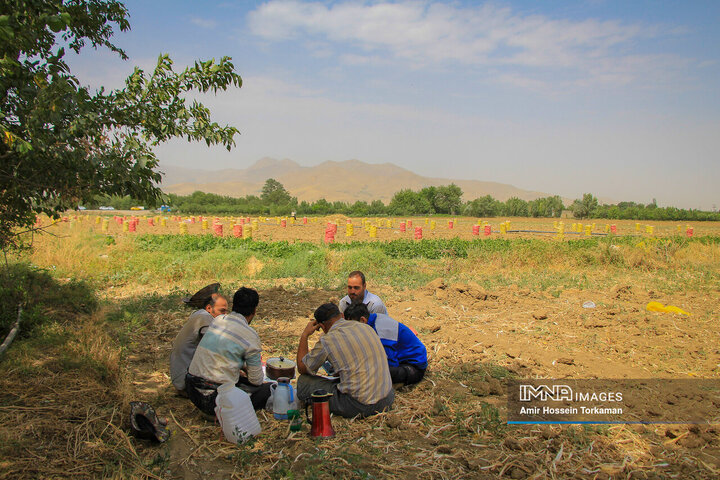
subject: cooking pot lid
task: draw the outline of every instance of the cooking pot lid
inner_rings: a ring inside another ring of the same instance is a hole
[[[266,365],[275,368],[283,369],[288,368],[294,368],[296,365],[294,361],[280,357],[269,358],[266,362]]]

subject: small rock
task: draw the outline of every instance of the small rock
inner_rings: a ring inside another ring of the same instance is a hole
[[[389,415],[386,420],[386,425],[391,428],[395,428],[399,427],[402,423],[401,419],[396,415]]]
[[[472,384],[473,392],[475,395],[480,396],[486,396],[490,394],[490,387],[489,383],[480,381],[476,382],[477,383]]]
[[[479,470],[483,467],[487,466],[488,464],[487,460],[480,458],[475,457],[471,457],[471,458],[466,459],[466,463],[469,469],[474,470]]]
[[[557,363],[568,365],[574,365],[574,359],[569,357],[561,357],[556,360]]]
[[[489,388],[491,396],[492,395],[501,395],[504,393],[504,389],[502,384],[498,379],[491,377],[488,381]]]
[[[678,444],[686,448],[695,449],[700,448],[707,445],[706,441],[701,437],[695,434],[691,434],[686,437],[678,441]]]
[[[548,315],[545,313],[539,313],[537,312],[532,314],[532,317],[537,320],[544,320],[548,318]]]
[[[523,448],[522,447],[519,441],[511,437],[507,437],[503,443],[504,446],[512,450],[520,450]]]
[[[435,400],[434,405],[432,409],[432,413],[435,415],[440,415],[445,408],[445,407],[442,401],[439,398]]]
[[[436,325],[432,327],[431,328],[431,333],[435,333],[439,331],[441,328],[441,326],[440,325]]]

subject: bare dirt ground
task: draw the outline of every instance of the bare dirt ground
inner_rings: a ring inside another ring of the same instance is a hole
[[[334,417],[335,439],[319,442],[308,438],[307,431],[288,437],[287,425],[273,419],[271,414],[260,414],[263,433],[252,446],[236,447],[222,441],[220,427],[201,418],[188,400],[175,396],[166,374],[170,342],[188,312],[176,311],[158,312],[155,330],[142,334],[148,343],[125,359],[132,378],[131,397],[153,402],[161,414],[172,416],[173,439],[163,448],[168,462],[160,476],[168,478],[229,478],[266,477],[333,478],[338,477],[459,478],[716,478],[720,472],[720,437],[717,427],[658,425],[598,428],[532,426],[511,428],[504,424],[505,392],[501,381],[505,373],[521,377],[572,378],[658,378],[717,377],[720,372],[720,355],[714,310],[720,295],[681,294],[667,297],[626,284],[611,291],[565,291],[558,298],[513,287],[487,292],[476,285],[446,285],[440,278],[417,291],[379,290],[392,316],[417,330],[428,349],[431,365],[426,379],[417,387],[399,389],[393,411],[370,419],[351,421]],[[253,324],[264,342],[263,358],[279,355],[294,357],[298,335],[319,303],[338,299],[338,293],[324,290],[286,291],[280,286],[263,290],[257,319]],[[691,317],[646,312],[643,307],[651,298],[693,311]],[[159,448],[140,443],[135,447],[147,456]],[[585,310],[581,304],[591,298],[597,307]]]

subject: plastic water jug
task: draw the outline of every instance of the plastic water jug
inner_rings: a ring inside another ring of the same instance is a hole
[[[262,430],[256,415],[249,395],[245,392],[236,387],[233,383],[228,382],[218,387],[217,392],[215,412],[222,428],[225,437],[229,442],[237,444],[246,442],[252,436],[259,434]]]
[[[270,386],[273,391],[273,411],[275,419],[288,419],[288,410],[298,409],[295,397],[295,393],[289,379],[285,377],[282,377],[277,380],[278,384]]]

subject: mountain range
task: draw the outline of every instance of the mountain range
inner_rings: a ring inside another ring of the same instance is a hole
[[[462,189],[465,202],[488,194],[502,202],[513,196],[526,200],[532,200],[551,195],[546,193],[520,189],[508,184],[475,180],[463,180],[425,177],[391,163],[371,164],[357,160],[329,161],[308,168],[288,159],[279,160],[270,158],[262,158],[248,168],[242,169],[204,170],[162,165],[160,169],[164,174],[161,187],[164,192],[185,195],[198,191],[236,197],[259,195],[266,180],[272,178],[280,182],[293,197],[311,202],[323,198],[329,201],[353,202],[359,200],[370,202],[378,199],[387,204],[396,192],[402,189],[420,190],[425,187],[447,185],[454,183]]]

